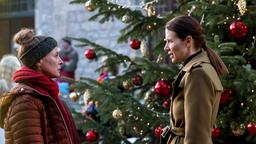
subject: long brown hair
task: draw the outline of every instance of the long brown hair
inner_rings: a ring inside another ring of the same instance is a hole
[[[183,40],[188,36],[191,36],[194,40],[194,46],[197,48],[203,48],[207,53],[211,63],[217,72],[219,76],[222,76],[228,74],[229,72],[226,66],[222,60],[211,48],[207,47],[205,40],[204,32],[203,28],[198,21],[194,18],[190,16],[182,15],[183,16],[178,16],[167,22],[165,28],[176,33],[179,38]]]

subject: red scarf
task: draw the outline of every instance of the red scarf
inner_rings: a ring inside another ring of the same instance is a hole
[[[72,131],[73,127],[72,120],[71,122],[70,116],[63,103],[60,99],[58,95],[59,94],[59,90],[57,82],[54,81],[50,78],[42,74],[27,67],[22,67],[22,68],[16,71],[13,76],[13,81],[17,83],[21,83],[29,86],[33,88],[42,94],[48,96],[52,97],[55,101],[60,109],[66,123],[73,142],[74,144],[74,137],[75,137]]]

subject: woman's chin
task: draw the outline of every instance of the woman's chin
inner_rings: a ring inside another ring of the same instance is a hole
[[[55,78],[60,78],[61,76],[61,74],[57,74]]]
[[[60,73],[56,74],[55,74],[50,77],[52,78],[60,78],[61,74],[60,76]]]

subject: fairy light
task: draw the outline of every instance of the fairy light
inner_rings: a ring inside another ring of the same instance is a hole
[[[140,130],[140,135],[143,135],[144,131],[142,130]]]
[[[196,6],[194,4],[189,11],[188,9],[188,16],[190,16],[192,12],[196,9]]]
[[[134,125],[133,129],[136,133],[138,130],[139,129],[135,126]]]
[[[252,47],[254,47],[254,45],[256,42],[256,37],[254,36],[252,37],[253,39]]]

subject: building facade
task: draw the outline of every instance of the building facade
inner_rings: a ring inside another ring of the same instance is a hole
[[[4,54],[13,53],[15,52],[13,50],[14,44],[12,40],[13,35],[23,27],[35,28],[34,27],[34,0],[1,0],[0,3],[0,59]]]
[[[117,38],[121,35],[120,31],[125,25],[121,22],[117,20],[108,22],[101,24],[97,21],[87,21],[90,17],[97,13],[96,11],[90,12],[85,9],[83,4],[69,4],[72,0],[52,0],[48,1],[42,0],[2,0],[0,4],[0,59],[4,54],[11,53],[15,53],[15,52],[12,40],[13,35],[23,27],[35,28],[37,34],[48,35],[54,37],[59,43],[62,38],[66,36],[80,38],[86,38],[96,43],[120,53],[133,57],[138,56],[142,52],[131,49],[128,43],[117,43]],[[75,46],[77,42],[73,41],[73,47],[79,52],[79,58],[78,67],[76,71],[76,78],[85,77],[96,78],[99,74],[94,70],[102,64],[102,60],[96,61],[90,61],[84,57],[84,52],[88,47],[83,47],[79,48]],[[143,1],[141,0],[108,0],[112,2],[117,2],[123,5],[132,5],[136,7],[136,5],[141,5]],[[158,6],[157,13],[162,13],[172,8],[174,0],[169,0],[166,4]]]
[[[118,44],[117,39],[121,34],[120,29],[124,27],[124,24],[118,21],[108,22],[101,24],[97,21],[89,21],[87,20],[97,12],[89,12],[85,9],[83,4],[69,4],[70,0],[53,0],[45,2],[45,0],[37,0],[35,6],[36,4],[35,15],[35,27],[38,34],[49,35],[55,38],[60,42],[61,38],[66,36],[80,38],[86,38],[103,46],[111,49],[119,53],[125,54],[129,54],[129,56],[134,56],[139,54],[141,52],[130,49],[128,44]],[[79,79],[81,77],[86,77],[95,78],[100,75],[94,70],[102,64],[102,60],[96,61],[90,61],[84,57],[84,51],[90,47],[85,47],[79,48],[75,46],[78,42],[73,41],[73,46],[79,53],[79,58],[78,67],[76,71],[76,79]]]

